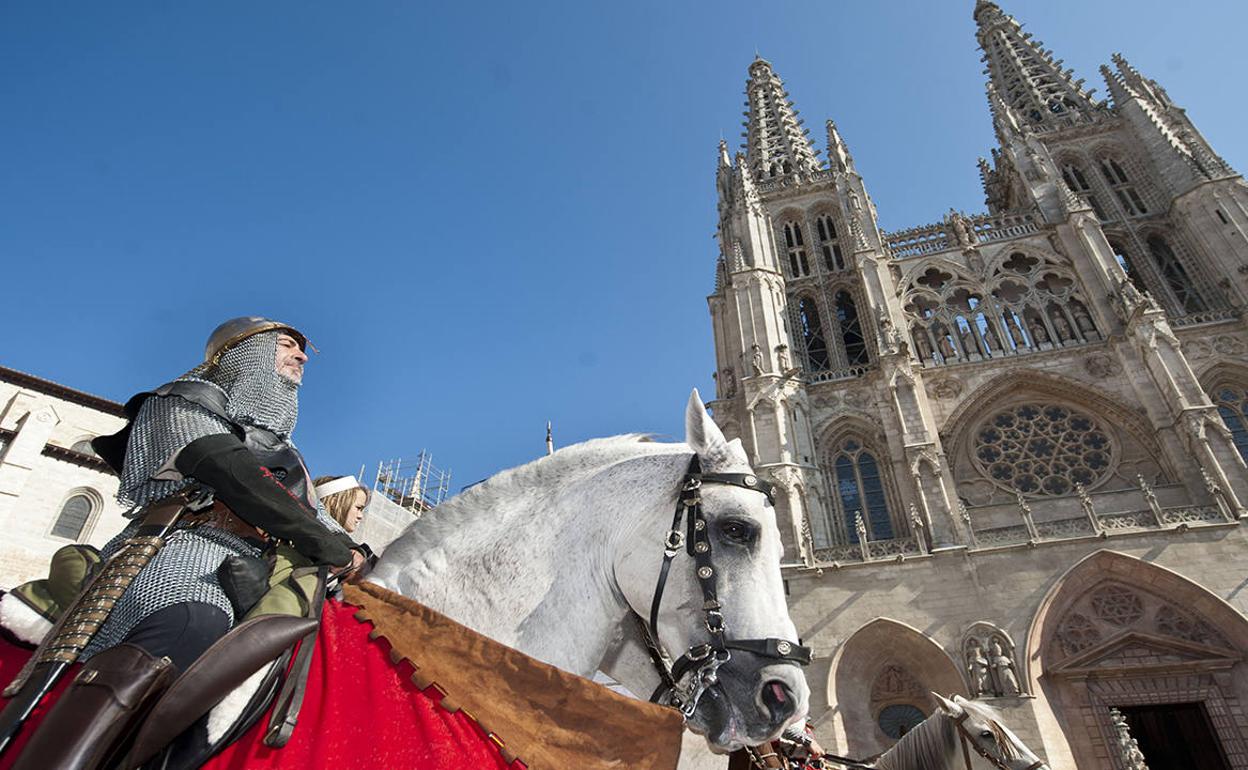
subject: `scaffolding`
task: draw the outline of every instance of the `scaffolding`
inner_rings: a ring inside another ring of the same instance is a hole
[[[433,463],[431,453],[422,449],[415,460],[398,459],[379,462],[373,488],[374,492],[380,492],[397,504],[418,516],[443,501],[447,495],[450,487],[451,471],[438,468]]]

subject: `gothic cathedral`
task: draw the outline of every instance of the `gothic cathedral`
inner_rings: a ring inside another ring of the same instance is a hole
[[[783,492],[777,500],[792,617],[819,657],[810,669],[812,716],[823,745],[841,755],[868,756],[882,751],[933,709],[929,691],[990,699],[1017,734],[1057,770],[1130,767],[1128,734],[1152,767],[1248,768],[1248,538],[1248,361],[1248,185],[1214,150],[1168,92],[1116,54],[1101,70],[1110,98],[1101,101],[996,3],[979,0],[974,11],[998,147],[979,163],[988,213],[950,212],[940,223],[883,233],[864,180],[834,123],[826,122],[827,160],[820,160],[775,70],[761,57],[748,66],[746,144],[734,157],[721,141],[717,173],[719,256],[710,304],[717,362],[715,418]]]

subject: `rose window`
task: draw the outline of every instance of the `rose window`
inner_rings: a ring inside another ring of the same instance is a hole
[[[974,457],[982,472],[1002,487],[1029,496],[1059,496],[1073,493],[1076,483],[1089,486],[1102,480],[1110,470],[1113,447],[1108,433],[1090,416],[1069,407],[1052,404],[1022,404],[997,413],[981,426],[977,433]]]

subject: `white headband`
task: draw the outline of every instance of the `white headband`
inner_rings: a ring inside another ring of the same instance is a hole
[[[346,476],[325,482],[315,487],[314,492],[318,498],[324,498],[331,495],[361,486],[354,476]]]

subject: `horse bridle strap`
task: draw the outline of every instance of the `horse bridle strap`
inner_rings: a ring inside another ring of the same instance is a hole
[[[671,528],[664,538],[664,554],[651,606],[648,625],[643,625],[643,634],[662,682],[650,699],[657,702],[666,696],[688,719],[692,714],[703,693],[717,681],[717,669],[730,659],[732,650],[749,652],[763,657],[805,665],[811,661],[812,654],[810,649],[792,641],[773,638],[744,640],[728,639],[717,591],[717,574],[712,562],[712,548],[700,492],[703,484],[725,484],[763,493],[774,504],[772,485],[751,474],[725,473],[702,473],[699,458],[695,453],[683,481]],[[673,560],[682,547],[693,558],[696,576],[703,596],[704,624],[710,636],[709,643],[691,646],[677,661],[670,663],[658,637],[658,618],[665,587]],[[679,682],[691,671],[694,679],[683,692]]]

